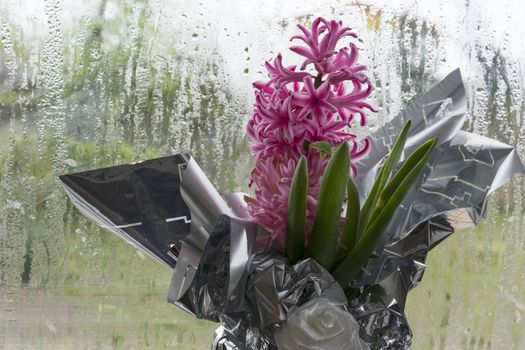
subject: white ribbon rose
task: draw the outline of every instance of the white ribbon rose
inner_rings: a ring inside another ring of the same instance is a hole
[[[369,348],[359,337],[359,327],[353,316],[328,300],[324,298],[316,298],[293,310],[288,316],[288,318],[274,334],[274,339],[279,350],[364,350]]]

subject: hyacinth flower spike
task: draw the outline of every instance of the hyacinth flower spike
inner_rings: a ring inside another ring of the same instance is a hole
[[[353,162],[366,155],[370,146],[369,139],[358,140],[355,133],[350,132],[353,123],[366,124],[366,111],[375,111],[366,100],[372,92],[372,85],[365,73],[367,67],[358,64],[357,46],[344,40],[358,37],[349,27],[344,27],[341,22],[316,18],[309,28],[299,24],[301,34],[292,38],[301,40],[306,46],[293,45],[289,50],[305,58],[298,67],[285,65],[281,53],[265,65],[269,80],[254,83],[255,93],[255,103],[252,116],[247,124],[247,132],[252,142],[251,150],[255,158],[255,165],[251,173],[250,185],[254,190],[254,198],[247,198],[248,210],[253,220],[270,232],[272,238],[284,251],[287,219],[287,209],[294,170],[302,156],[307,160],[308,181],[306,203],[305,246],[311,237],[322,177],[330,159],[307,145],[324,142],[334,148],[343,143],[348,143],[350,160],[349,167],[355,175]]]

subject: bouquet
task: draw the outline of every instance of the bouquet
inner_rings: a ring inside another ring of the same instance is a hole
[[[73,203],[87,216],[149,254],[174,271],[167,300],[199,318],[220,322],[211,349],[405,349],[410,347],[412,335],[404,310],[407,295],[422,279],[427,253],[456,230],[477,224],[485,213],[487,196],[517,172],[525,171],[514,148],[490,139],[460,130],[465,120],[466,98],[459,70],[455,70],[388,123],[361,139],[351,130],[355,124],[366,125],[368,115],[376,110],[366,101],[373,89],[365,66],[358,64],[358,48],[352,43],[345,45],[344,40],[358,36],[340,22],[316,18],[309,29],[299,24],[300,34],[292,38],[303,43],[289,48],[304,59],[300,66],[286,66],[280,53],[266,65],[269,81],[254,83],[255,106],[247,127],[255,162],[249,181],[254,191],[253,197],[238,192],[221,197],[189,154],[182,154],[125,165],[61,176],[61,180]]]

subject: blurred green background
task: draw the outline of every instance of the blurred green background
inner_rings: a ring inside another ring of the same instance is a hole
[[[519,66],[525,55],[514,43],[521,36],[507,24],[520,23],[511,1],[502,15],[474,1],[459,6],[453,1],[443,1],[436,9],[421,2],[355,2],[331,1],[321,4],[309,0],[299,5],[255,1],[250,3],[209,1],[191,3],[178,1],[102,0],[87,3],[54,0],[0,0],[0,10],[0,349],[147,349],[208,349],[216,324],[196,320],[165,302],[171,272],[113,235],[93,225],[70,204],[56,177],[61,174],[125,163],[190,150],[219,191],[247,190],[246,177],[251,161],[243,128],[253,103],[250,82],[262,78],[262,63],[278,51],[285,52],[289,37],[295,30],[295,23],[308,23],[316,14],[343,19],[360,34],[361,62],[368,64],[376,89],[372,102],[381,112],[370,117],[371,126],[382,124],[449,71],[460,65],[467,86],[470,114],[465,128],[513,145],[524,155],[524,129],[523,74]],[[525,349],[525,299],[523,177],[519,175],[492,197],[487,218],[477,229],[455,233],[430,255],[427,272],[421,285],[409,297],[407,314],[414,332],[414,349]]]

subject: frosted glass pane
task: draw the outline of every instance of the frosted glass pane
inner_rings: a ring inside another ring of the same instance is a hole
[[[296,23],[306,23],[316,16],[341,19],[360,34],[360,61],[368,65],[375,88],[372,102],[381,112],[370,116],[370,126],[379,125],[398,113],[407,103],[457,66],[462,70],[469,101],[469,118],[464,128],[516,146],[520,155],[525,156],[524,98],[525,28],[522,24],[525,7],[524,1],[369,1],[365,4],[354,1],[180,1],[101,0],[97,1],[49,0],[0,0],[0,348],[148,348],[203,349],[209,345],[215,324],[195,320],[165,302],[171,271],[89,222],[71,205],[57,180],[59,174],[118,164],[191,150],[206,173],[221,191],[247,190],[246,176],[251,162],[243,129],[253,102],[251,81],[263,78],[263,61],[282,51],[286,63],[295,63],[287,48]],[[518,176],[493,196],[488,209],[488,219],[476,229],[456,233],[431,253],[423,282],[409,297],[407,314],[414,332],[414,349],[454,349],[525,348],[525,290],[524,177]]]

